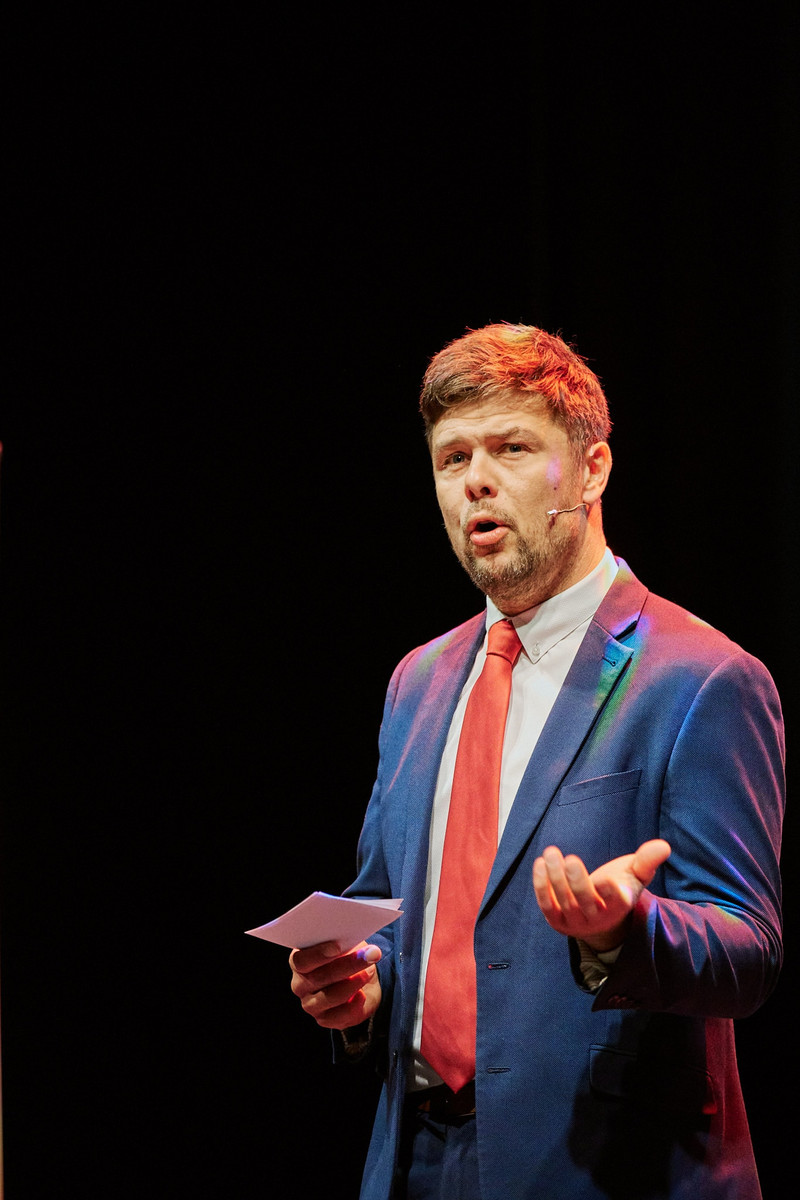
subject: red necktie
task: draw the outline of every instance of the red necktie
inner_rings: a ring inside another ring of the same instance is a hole
[[[503,742],[510,694],[512,669],[522,646],[511,622],[503,619],[489,629],[486,663],[470,694],[458,747],[444,845],[437,909],[425,985],[421,1047],[422,1055],[455,1092],[474,1077],[476,1028],[476,970],[474,954],[474,927],[497,849],[499,787]]]

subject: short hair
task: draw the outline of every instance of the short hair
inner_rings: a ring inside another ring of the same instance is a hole
[[[445,412],[461,405],[496,397],[507,392],[544,398],[553,419],[563,427],[576,450],[582,451],[595,442],[607,440],[611,427],[607,402],[599,379],[579,354],[559,337],[532,326],[500,323],[469,331],[449,344],[432,358],[423,379],[419,403],[429,443],[435,425]]]

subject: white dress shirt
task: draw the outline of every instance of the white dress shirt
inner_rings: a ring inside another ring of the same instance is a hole
[[[502,834],[527,764],[594,614],[611,585],[619,567],[608,547],[597,567],[576,584],[539,605],[511,618],[523,647],[514,669],[501,766],[498,843]],[[413,1038],[414,1062],[409,1083],[412,1089],[434,1086],[443,1082],[419,1053],[425,980],[435,918],[444,841],[457,748],[469,694],[483,668],[486,656],[485,637],[461,694],[450,727],[438,775],[431,823],[423,930],[421,973]],[[486,630],[505,615],[487,598]]]

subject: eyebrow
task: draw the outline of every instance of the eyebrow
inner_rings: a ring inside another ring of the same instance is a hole
[[[485,440],[504,442],[520,440],[532,440],[538,442],[542,439],[530,427],[522,426],[514,426],[509,428],[495,432],[490,430],[485,436]],[[444,441],[433,443],[433,451],[437,453],[464,442],[471,440],[469,434],[456,434]]]
[[[540,440],[539,436],[531,429],[525,426],[514,426],[504,431],[497,435],[489,435],[495,436],[502,441],[511,441],[524,439],[531,440]]]

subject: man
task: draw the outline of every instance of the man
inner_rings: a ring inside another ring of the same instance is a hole
[[[783,800],[783,740],[779,700],[765,667],[717,631],[652,593],[605,546],[600,505],[611,467],[607,405],[597,378],[564,342],[532,327],[492,325],[457,340],[431,360],[421,398],[439,505],[455,554],[487,599],[486,612],[406,657],[392,676],[381,731],[379,772],[359,845],[359,873],[349,895],[403,897],[405,916],[356,949],[331,944],[292,953],[293,989],[318,1024],[341,1032],[341,1055],[373,1054],[385,1078],[361,1191],[366,1200],[430,1196],[487,1200],[680,1197],[752,1199],[760,1194],[736,1067],[732,1019],[756,1010],[775,984],[781,960],[778,857]]]

